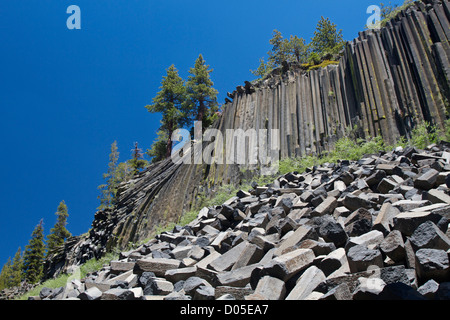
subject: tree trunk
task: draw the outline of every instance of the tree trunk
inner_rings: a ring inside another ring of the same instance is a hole
[[[199,103],[197,119],[197,121],[203,121],[204,116],[205,114],[205,110],[204,101],[200,100]]]
[[[174,130],[173,129],[173,122],[171,121],[168,125],[168,137],[166,153],[166,159],[170,157],[171,157],[173,141],[172,140],[172,134]]]

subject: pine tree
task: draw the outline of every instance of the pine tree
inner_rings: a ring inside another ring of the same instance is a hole
[[[25,279],[30,283],[35,283],[39,282],[42,277],[43,266],[45,254],[45,250],[43,220],[41,220],[34,230],[29,241],[29,244],[26,246],[23,258],[23,270],[25,275]]]
[[[292,61],[292,57],[290,55],[290,47],[288,39],[284,39],[280,31],[274,29],[272,39],[268,42],[273,46],[272,50],[268,52],[269,58],[269,63],[274,66],[282,66],[283,62],[287,62]]]
[[[11,286],[12,270],[11,259],[10,256],[5,264],[4,264],[0,273],[0,290],[2,290],[6,288],[10,288]]]
[[[209,68],[201,53],[197,59],[196,59],[194,67],[190,69],[188,79],[186,83],[187,99],[185,106],[185,112],[189,117],[195,121],[202,121],[202,127],[206,128],[210,126],[214,120],[218,107],[217,99],[218,91],[212,87],[214,84],[210,77],[210,73],[214,70]]]
[[[250,70],[252,74],[256,76],[261,78],[273,70],[273,67],[270,62],[265,63],[264,58],[262,58],[259,60],[260,64],[259,67],[255,70]]]
[[[23,258],[21,250],[21,248],[19,247],[13,259],[11,269],[11,280],[10,287],[19,286],[21,282],[22,282],[24,277],[23,270]]]
[[[113,204],[113,200],[116,194],[118,186],[120,182],[117,176],[117,169],[119,157],[118,147],[116,141],[114,141],[111,146],[111,152],[109,156],[109,160],[108,169],[107,173],[103,174],[103,179],[106,180],[106,183],[99,186],[98,189],[102,191],[98,198],[100,201],[100,206],[97,208],[100,210],[107,208],[111,208]]]
[[[138,174],[140,170],[144,168],[148,165],[147,161],[143,159],[143,155],[142,151],[143,150],[138,147],[138,142],[135,142],[135,146],[134,147],[131,151],[132,151],[132,159],[129,160],[130,165],[132,170],[132,174],[134,175]]]
[[[166,158],[167,152],[167,143],[168,139],[167,132],[163,130],[159,130],[157,133],[157,137],[153,143],[150,149],[148,149],[146,153],[151,159],[151,163],[155,163],[162,160]]]
[[[305,43],[305,39],[294,36],[291,35],[289,42],[288,49],[289,47],[289,52],[295,60],[296,62],[301,63],[306,63],[308,60],[310,47],[309,45]]]
[[[54,226],[50,231],[50,233],[47,238],[47,254],[51,252],[55,249],[63,245],[66,239],[72,235],[66,228],[67,223],[68,211],[67,206],[63,199],[60,203],[57,209],[56,215],[57,217],[57,221]]]
[[[313,52],[318,54],[323,55],[327,53],[335,54],[339,53],[345,43],[343,39],[342,30],[337,30],[336,24],[332,23],[329,18],[320,17],[321,18],[317,25],[316,30],[312,39],[311,45]]]
[[[167,137],[165,157],[166,158],[170,157],[173,145],[172,134],[175,130],[187,124],[187,116],[183,112],[182,106],[186,99],[186,90],[184,80],[179,75],[177,70],[173,64],[166,70],[167,75],[163,77],[160,88],[161,89],[153,99],[153,104],[145,106],[150,113],[161,113],[162,117],[160,131],[164,131]]]
[[[119,184],[124,181],[127,181],[132,178],[133,174],[133,171],[131,165],[127,162],[129,161],[127,161],[119,163],[116,169],[116,176],[118,184]]]

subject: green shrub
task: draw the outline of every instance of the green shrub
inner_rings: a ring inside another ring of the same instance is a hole
[[[444,132],[445,137],[445,141],[450,142],[450,119],[449,119],[445,121],[445,134]]]
[[[320,55],[318,53],[314,52],[312,52],[309,57],[307,61],[310,66],[312,65],[316,65],[320,64],[322,59]]]
[[[39,285],[25,294],[19,297],[18,300],[28,300],[29,297],[34,296],[38,296],[41,290],[46,287],[52,289],[61,287],[65,287],[69,279],[74,277],[72,275],[66,274],[62,274],[57,277],[52,279],[49,279]],[[111,261],[119,258],[119,254],[116,252],[111,252],[113,253],[108,253],[100,259],[93,259],[89,260],[80,267],[80,271],[79,275],[80,279],[84,278],[90,273],[100,270],[104,265],[108,265]]]
[[[412,130],[411,137],[409,141],[409,144],[420,149],[425,149],[429,145],[434,143],[438,143],[442,134],[438,127],[427,122],[423,123]],[[446,128],[446,136],[448,133],[449,129]]]
[[[317,63],[319,64],[311,65],[308,67],[308,71],[314,70],[327,67],[327,66],[332,65],[339,65],[339,63],[338,61],[328,60],[324,60],[324,61]]]
[[[348,137],[341,138],[336,142],[334,150],[320,156],[308,156],[300,158],[289,158],[280,160],[279,165],[279,173],[284,174],[296,171],[300,173],[304,172],[306,168],[321,165],[325,163],[334,163],[340,160],[349,160],[354,161],[358,160],[367,154],[374,154],[392,149],[385,144],[381,136],[365,140],[361,139],[355,140]]]

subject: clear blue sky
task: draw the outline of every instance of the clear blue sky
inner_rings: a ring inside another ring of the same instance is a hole
[[[290,0],[201,1],[173,0],[29,0],[25,1],[1,0],[0,5],[0,136],[1,140],[0,157],[1,178],[0,189],[0,268],[19,246],[24,249],[34,228],[43,217],[46,235],[56,220],[55,212],[60,201],[65,200],[69,210],[68,229],[76,236],[89,230],[98,204],[98,187],[102,182],[102,173],[106,171],[111,142],[117,140],[122,161],[128,159],[134,142],[138,141],[142,148],[147,149],[155,138],[160,118],[147,112],[145,108],[158,91],[161,79],[169,65],[175,64],[183,78],[187,78],[188,72],[200,52],[214,71],[211,75],[219,94],[219,103],[223,102],[227,92],[254,78],[248,70],[257,68],[259,58],[265,56],[270,47],[268,43],[274,29],[279,29],[286,38],[293,34],[310,40],[320,16],[328,17],[342,29],[346,40],[351,40],[362,30],[368,17],[366,10],[369,5],[377,4],[379,0],[310,1]],[[68,30],[66,8],[71,5],[78,5],[81,10],[81,30]]]

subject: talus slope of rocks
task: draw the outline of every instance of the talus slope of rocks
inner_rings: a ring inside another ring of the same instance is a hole
[[[336,164],[326,164],[308,169],[302,174],[295,172],[281,176],[271,184],[240,191],[220,206],[202,209],[195,220],[183,227],[177,226],[170,232],[165,232],[135,249],[120,254],[120,258],[84,279],[73,280],[64,288],[42,290],[40,296],[31,299],[129,300],[275,300],[420,300],[429,299],[450,300],[450,229],[450,145],[444,142],[425,151],[398,148],[394,151],[380,155],[368,155],[356,162],[343,160]]]

